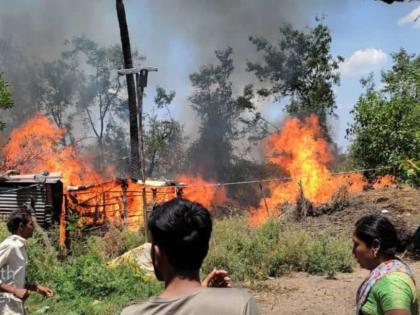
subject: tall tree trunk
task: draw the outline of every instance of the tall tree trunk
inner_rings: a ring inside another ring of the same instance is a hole
[[[127,83],[128,96],[130,131],[130,174],[132,178],[139,179],[140,177],[140,166],[138,129],[137,112],[136,94],[134,76],[133,74],[126,75]],[[125,68],[132,68],[133,66],[130,43],[125,11],[124,5],[122,0],[116,0],[116,8],[118,17],[124,62]]]

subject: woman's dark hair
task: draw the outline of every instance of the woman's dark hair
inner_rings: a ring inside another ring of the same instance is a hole
[[[209,247],[209,241],[212,230],[212,224],[210,212],[200,204],[185,199],[177,198],[154,207],[148,223],[149,230],[151,234],[152,243],[158,245],[166,254],[170,263],[178,272],[193,271],[199,270],[203,261],[207,254]]]
[[[393,255],[404,252],[407,247],[410,244],[411,240],[410,236],[399,237],[397,230],[390,220],[384,216],[380,215],[367,215],[358,220],[355,225],[355,233],[356,237],[366,243],[367,247],[372,247],[376,241],[379,246],[380,252],[386,255]]]
[[[28,210],[24,208],[16,210],[10,214],[7,224],[7,229],[8,227],[9,232],[13,234],[17,232],[20,225],[25,225],[31,220],[32,216],[31,212]]]

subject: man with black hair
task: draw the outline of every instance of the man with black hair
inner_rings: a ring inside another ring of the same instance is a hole
[[[259,314],[254,298],[243,290],[228,288],[215,288],[203,287],[199,277],[199,273],[202,263],[208,252],[212,226],[211,216],[207,209],[200,204],[183,199],[174,199],[154,208],[148,225],[152,241],[151,255],[155,273],[158,280],[165,282],[165,288],[159,297],[153,297],[144,303],[130,306],[123,310],[122,315],[139,315],[174,314],[191,315],[195,314],[206,315],[250,315]]]
[[[27,239],[32,236],[34,229],[34,223],[32,217],[31,212],[25,209],[15,211],[11,214],[7,223],[7,227],[11,235],[4,240],[0,245],[0,314],[5,315],[17,315],[25,314],[23,303],[33,290],[47,298],[54,294],[51,289],[35,284],[28,284],[25,282],[26,272],[26,268],[28,261],[26,249],[27,243]]]

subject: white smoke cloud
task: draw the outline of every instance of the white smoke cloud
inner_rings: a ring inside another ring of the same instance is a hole
[[[368,48],[355,51],[350,58],[346,59],[340,66],[340,71],[342,75],[361,75],[370,73],[379,69],[387,62],[388,56],[385,52],[380,49],[371,48]]]

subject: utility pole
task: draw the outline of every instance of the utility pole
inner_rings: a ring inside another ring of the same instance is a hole
[[[139,133],[137,117],[138,111],[137,113],[136,91],[133,73],[126,73],[127,87],[128,94],[130,139],[130,176],[137,180],[140,178],[140,170],[143,165],[140,165],[139,144]],[[128,69],[133,68],[133,66],[130,43],[128,28],[126,19],[125,8],[122,0],[116,0],[116,7],[119,23],[121,40],[124,62],[124,68]]]
[[[148,215],[147,207],[146,190],[145,154],[144,153],[144,141],[143,118],[143,103],[144,89],[147,85],[148,72],[154,71],[158,71],[158,69],[154,67],[139,68],[134,67],[132,68],[118,70],[118,74],[121,75],[136,74],[136,89],[137,93],[138,115],[139,134],[140,144],[139,153],[140,151],[140,171],[141,179],[143,184],[142,193],[144,226],[145,230],[146,242],[148,239],[148,233],[147,229]]]
[[[140,143],[140,152],[141,170],[141,174],[143,182],[145,183],[146,177],[145,164],[144,141],[143,118],[143,103],[144,89],[147,85],[148,73],[153,71],[157,73],[158,69],[154,67],[146,67],[139,70],[137,70],[136,77],[137,94],[138,112],[139,133]]]

